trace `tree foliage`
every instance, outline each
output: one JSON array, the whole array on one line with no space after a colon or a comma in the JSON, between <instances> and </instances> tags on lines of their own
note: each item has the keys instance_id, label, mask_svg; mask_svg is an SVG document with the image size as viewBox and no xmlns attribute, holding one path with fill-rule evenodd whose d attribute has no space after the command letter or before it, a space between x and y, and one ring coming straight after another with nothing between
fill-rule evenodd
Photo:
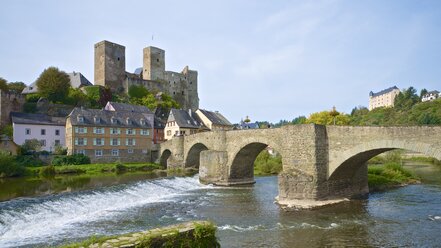
<instances>
[{"instance_id":1,"label":"tree foliage","mask_svg":"<svg viewBox=\"0 0 441 248\"><path fill-rule=\"evenodd\" d=\"M23 82L11 82L8 84L8 88L9 92L13 93L20 94L26 86Z\"/></svg>"},{"instance_id":2,"label":"tree foliage","mask_svg":"<svg viewBox=\"0 0 441 248\"><path fill-rule=\"evenodd\" d=\"M347 125L350 123L350 119L348 115L339 112L335 110L331 110L333 111L324 111L313 113L306 119L306 123L312 123L324 125L329 125L334 124L334 117L335 119L335 124L338 125Z\"/></svg>"},{"instance_id":3,"label":"tree foliage","mask_svg":"<svg viewBox=\"0 0 441 248\"><path fill-rule=\"evenodd\" d=\"M49 67L42 72L39 77L36 81L36 84L38 88L38 93L42 96L53 102L61 102L68 96L70 85L70 79L68 75L64 72L55 67Z\"/></svg>"},{"instance_id":4,"label":"tree foliage","mask_svg":"<svg viewBox=\"0 0 441 248\"><path fill-rule=\"evenodd\" d=\"M149 91L144 87L140 85L133 85L129 87L129 93L130 103L137 105L142 105L148 108L153 111L155 109L159 107L165 109L180 108L180 105L170 96L164 93L155 94L155 93Z\"/></svg>"},{"instance_id":5,"label":"tree foliage","mask_svg":"<svg viewBox=\"0 0 441 248\"><path fill-rule=\"evenodd\" d=\"M4 91L8 91L7 80L4 79L0 77L0 90Z\"/></svg>"}]
</instances>

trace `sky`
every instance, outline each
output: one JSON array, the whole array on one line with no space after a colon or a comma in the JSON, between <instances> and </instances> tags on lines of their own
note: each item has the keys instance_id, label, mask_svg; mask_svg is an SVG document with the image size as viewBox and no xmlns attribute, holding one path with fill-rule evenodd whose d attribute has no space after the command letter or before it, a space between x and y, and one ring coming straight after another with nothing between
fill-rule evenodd
<instances>
[{"instance_id":1,"label":"sky","mask_svg":"<svg viewBox=\"0 0 441 248\"><path fill-rule=\"evenodd\" d=\"M209 1L139 1L39 0L1 0L0 5L0 76L10 82L19 81L29 84L36 80L41 72L49 66L55 66L66 72L80 72L93 83L94 75L94 43L106 40L126 46L126 71L131 72L142 65L142 48L149 46L160 47L166 51L166 70L179 72L187 65L198 73L200 108L219 111L235 124L247 116L253 121L264 121L277 122L282 119L291 120L298 116L331 109L334 105L338 111L349 113L355 106L368 106L369 91L377 92L395 85L401 89L412 86L418 89L441 90L441 1L387 0L354 1L326 0L304 1L255 1L233 0Z\"/></svg>"}]
</instances>

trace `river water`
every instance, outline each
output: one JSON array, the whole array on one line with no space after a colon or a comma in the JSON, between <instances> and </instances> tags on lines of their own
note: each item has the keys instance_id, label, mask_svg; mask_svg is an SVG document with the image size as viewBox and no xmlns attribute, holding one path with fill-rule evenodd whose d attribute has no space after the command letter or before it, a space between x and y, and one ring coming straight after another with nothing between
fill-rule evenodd
<instances>
[{"instance_id":1,"label":"river water","mask_svg":"<svg viewBox=\"0 0 441 248\"><path fill-rule=\"evenodd\" d=\"M218 234L222 247L324 247L328 246L391 247L440 247L441 241L441 168L429 165L407 165L407 167L423 178L423 184L407 186L386 192L370 194L367 199L348 202L319 210L283 212L273 202L277 192L277 177L257 177L255 185L248 187L221 188L198 184L197 177L181 177L140 181L118 185L107 186L96 189L25 198L18 198L0 203L0 247L29 247L53 245L80 240L91 235L110 235L144 230L164 225L193 220L212 220L218 227Z\"/></svg>"}]
</instances>

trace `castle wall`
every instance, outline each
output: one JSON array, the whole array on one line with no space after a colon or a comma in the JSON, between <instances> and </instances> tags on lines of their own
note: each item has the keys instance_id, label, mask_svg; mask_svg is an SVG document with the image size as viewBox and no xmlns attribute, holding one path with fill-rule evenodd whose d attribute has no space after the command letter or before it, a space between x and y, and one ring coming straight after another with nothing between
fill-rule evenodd
<instances>
[{"instance_id":1,"label":"castle wall","mask_svg":"<svg viewBox=\"0 0 441 248\"><path fill-rule=\"evenodd\" d=\"M125 47L111 42L103 41L95 44L95 70L94 77L95 85L107 86L115 92L119 92L123 91L123 84L126 76L125 67Z\"/></svg>"},{"instance_id":2,"label":"castle wall","mask_svg":"<svg viewBox=\"0 0 441 248\"><path fill-rule=\"evenodd\" d=\"M8 93L1 90L0 91L0 127L2 127L11 123L10 118L10 112L22 112L24 103L25 103L25 98L23 95L19 94Z\"/></svg>"}]
</instances>

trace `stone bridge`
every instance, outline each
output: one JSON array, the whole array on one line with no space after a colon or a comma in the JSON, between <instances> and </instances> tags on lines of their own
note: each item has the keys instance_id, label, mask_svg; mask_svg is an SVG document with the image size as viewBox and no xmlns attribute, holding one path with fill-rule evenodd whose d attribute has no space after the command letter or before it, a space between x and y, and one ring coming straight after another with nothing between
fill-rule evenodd
<instances>
[{"instance_id":1,"label":"stone bridge","mask_svg":"<svg viewBox=\"0 0 441 248\"><path fill-rule=\"evenodd\" d=\"M295 206L307 202L313 206L331 203L338 200L368 193L367 176L367 161L378 154L395 149L404 149L422 153L441 160L441 127L416 126L412 127L363 127L341 126L325 126L312 124L292 125L271 129L264 129L206 132L188 136L176 137L160 145L160 163L168 168L181 167L199 167L200 182L227 186L254 183L253 163L259 153L269 145L282 155L283 170L279 175L279 190L278 203L282 205Z\"/></svg>"}]
</instances>

